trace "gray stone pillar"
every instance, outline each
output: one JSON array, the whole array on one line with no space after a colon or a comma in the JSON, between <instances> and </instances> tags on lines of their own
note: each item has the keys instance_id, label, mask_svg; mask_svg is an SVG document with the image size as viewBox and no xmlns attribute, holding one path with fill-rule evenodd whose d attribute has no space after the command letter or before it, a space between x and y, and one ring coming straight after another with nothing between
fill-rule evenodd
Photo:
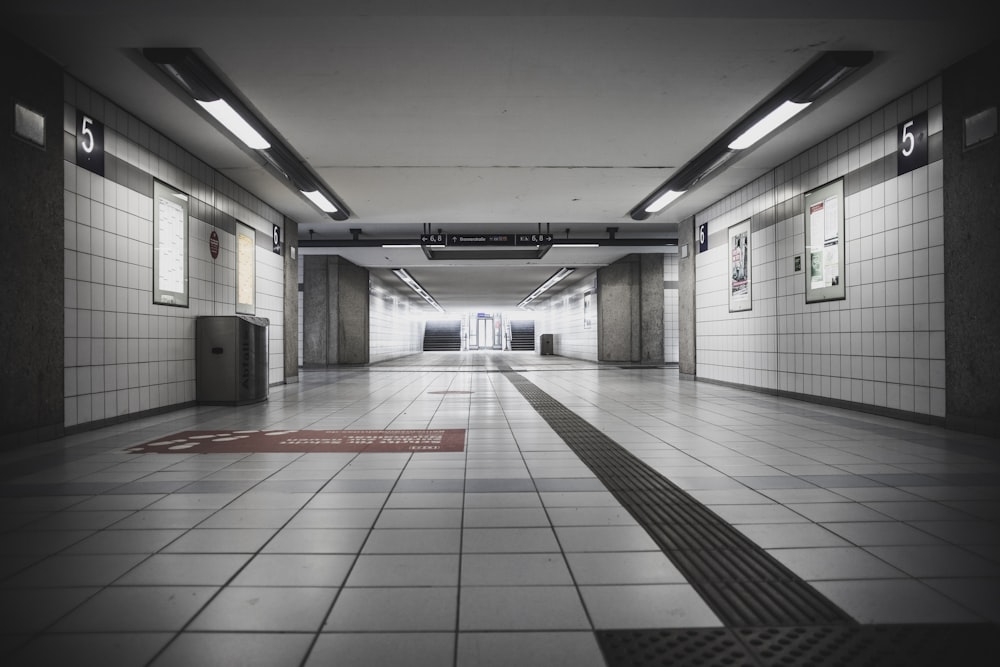
<instances>
[{"instance_id":1,"label":"gray stone pillar","mask_svg":"<svg viewBox=\"0 0 1000 667\"><path fill-rule=\"evenodd\" d=\"M296 222L286 217L283 224L283 241L284 283L283 287L284 307L283 313L284 347L284 379L286 383L298 383L298 303L299 299L298 284L298 228Z\"/></svg>"},{"instance_id":2,"label":"gray stone pillar","mask_svg":"<svg viewBox=\"0 0 1000 667\"><path fill-rule=\"evenodd\" d=\"M369 272L339 256L307 255L304 259L303 328L304 366L309 367L322 367L341 364L363 364L369 362Z\"/></svg>"},{"instance_id":3,"label":"gray stone pillar","mask_svg":"<svg viewBox=\"0 0 1000 667\"><path fill-rule=\"evenodd\" d=\"M984 85L986 81L994 81L1000 64L1000 44L996 44L945 71L943 81L943 161L945 359L946 423L949 427L1000 436L1000 384L996 381L1000 375L1000 281L996 279L997 251L1000 245L1000 142L995 138L974 147L964 148L964 118L997 105L996 84Z\"/></svg>"},{"instance_id":4,"label":"gray stone pillar","mask_svg":"<svg viewBox=\"0 0 1000 667\"><path fill-rule=\"evenodd\" d=\"M678 245L680 250L678 264L678 288L679 370L681 374L693 376L697 375L696 322L696 283L695 258L698 252L698 241L695 218L680 222L678 233Z\"/></svg>"},{"instance_id":5,"label":"gray stone pillar","mask_svg":"<svg viewBox=\"0 0 1000 667\"><path fill-rule=\"evenodd\" d=\"M631 254L597 272L598 361L660 364L664 362L663 341L663 253Z\"/></svg>"}]
</instances>

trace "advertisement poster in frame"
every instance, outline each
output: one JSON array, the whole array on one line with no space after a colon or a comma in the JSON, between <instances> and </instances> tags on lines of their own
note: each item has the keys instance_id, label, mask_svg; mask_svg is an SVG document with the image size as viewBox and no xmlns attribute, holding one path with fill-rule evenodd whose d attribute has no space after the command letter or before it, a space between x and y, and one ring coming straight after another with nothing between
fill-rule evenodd
<instances>
[{"instance_id":1,"label":"advertisement poster in frame","mask_svg":"<svg viewBox=\"0 0 1000 667\"><path fill-rule=\"evenodd\" d=\"M153 204L153 300L155 304L179 307L188 307L189 296L188 291L188 233L189 205L188 196L159 181L154 181Z\"/></svg>"},{"instance_id":2,"label":"advertisement poster in frame","mask_svg":"<svg viewBox=\"0 0 1000 667\"><path fill-rule=\"evenodd\" d=\"M804 194L805 254L804 262L806 303L846 299L845 275L844 200L843 179L839 179Z\"/></svg>"},{"instance_id":3,"label":"advertisement poster in frame","mask_svg":"<svg viewBox=\"0 0 1000 667\"><path fill-rule=\"evenodd\" d=\"M236 235L236 314L255 315L255 251L256 241L254 229L242 223L237 222L235 231Z\"/></svg>"},{"instance_id":4,"label":"advertisement poster in frame","mask_svg":"<svg viewBox=\"0 0 1000 667\"><path fill-rule=\"evenodd\" d=\"M751 220L746 220L728 228L728 262L729 267L728 278L729 312L747 311L752 309L751 244Z\"/></svg>"}]
</instances>

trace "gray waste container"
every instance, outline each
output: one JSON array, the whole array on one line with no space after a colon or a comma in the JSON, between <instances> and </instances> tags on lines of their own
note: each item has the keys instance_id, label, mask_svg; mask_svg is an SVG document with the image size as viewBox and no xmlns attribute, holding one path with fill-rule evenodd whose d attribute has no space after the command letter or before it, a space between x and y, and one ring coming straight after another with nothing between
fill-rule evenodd
<instances>
[{"instance_id":1,"label":"gray waste container","mask_svg":"<svg viewBox=\"0 0 1000 667\"><path fill-rule=\"evenodd\" d=\"M267 400L268 391L268 358L267 319L243 315L229 316L201 316L196 319L196 398L199 403L239 405Z\"/></svg>"},{"instance_id":2,"label":"gray waste container","mask_svg":"<svg viewBox=\"0 0 1000 667\"><path fill-rule=\"evenodd\" d=\"M554 355L553 338L553 334L541 334L540 339L540 355Z\"/></svg>"}]
</instances>

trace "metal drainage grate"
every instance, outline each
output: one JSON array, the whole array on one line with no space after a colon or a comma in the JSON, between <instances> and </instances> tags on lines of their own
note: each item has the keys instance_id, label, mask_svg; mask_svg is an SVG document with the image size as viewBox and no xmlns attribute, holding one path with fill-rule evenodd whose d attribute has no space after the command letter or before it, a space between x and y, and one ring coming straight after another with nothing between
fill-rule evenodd
<instances>
[{"instance_id":1,"label":"metal drainage grate","mask_svg":"<svg viewBox=\"0 0 1000 667\"><path fill-rule=\"evenodd\" d=\"M737 627L814 625L846 625L852 623L850 617L765 551L693 497L519 374L508 370L505 375L534 408L629 512L672 561L726 626Z\"/></svg>"}]
</instances>

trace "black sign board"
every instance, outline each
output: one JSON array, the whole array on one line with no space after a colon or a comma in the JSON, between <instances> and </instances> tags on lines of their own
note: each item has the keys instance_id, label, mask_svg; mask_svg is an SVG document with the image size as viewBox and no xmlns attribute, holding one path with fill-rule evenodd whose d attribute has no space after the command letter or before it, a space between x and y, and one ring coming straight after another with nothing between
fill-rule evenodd
<instances>
[{"instance_id":1,"label":"black sign board","mask_svg":"<svg viewBox=\"0 0 1000 667\"><path fill-rule=\"evenodd\" d=\"M78 165L100 176L104 177L104 125L78 110L76 131L77 135L76 148L76 160Z\"/></svg>"},{"instance_id":2,"label":"black sign board","mask_svg":"<svg viewBox=\"0 0 1000 667\"><path fill-rule=\"evenodd\" d=\"M272 243L273 241L272 249L275 254L281 254L281 229L276 225L272 225Z\"/></svg>"},{"instance_id":3,"label":"black sign board","mask_svg":"<svg viewBox=\"0 0 1000 667\"><path fill-rule=\"evenodd\" d=\"M485 246L536 245L551 245L554 238L552 234L423 234L420 238L421 245L445 245L451 247L480 247Z\"/></svg>"},{"instance_id":4,"label":"black sign board","mask_svg":"<svg viewBox=\"0 0 1000 667\"><path fill-rule=\"evenodd\" d=\"M898 147L897 154L897 175L901 175L928 164L928 127L927 112L923 112L898 125L897 132Z\"/></svg>"},{"instance_id":5,"label":"black sign board","mask_svg":"<svg viewBox=\"0 0 1000 667\"><path fill-rule=\"evenodd\" d=\"M708 223L702 223L699 227L699 236L698 240L699 246L699 252L704 252L708 250Z\"/></svg>"}]
</instances>

